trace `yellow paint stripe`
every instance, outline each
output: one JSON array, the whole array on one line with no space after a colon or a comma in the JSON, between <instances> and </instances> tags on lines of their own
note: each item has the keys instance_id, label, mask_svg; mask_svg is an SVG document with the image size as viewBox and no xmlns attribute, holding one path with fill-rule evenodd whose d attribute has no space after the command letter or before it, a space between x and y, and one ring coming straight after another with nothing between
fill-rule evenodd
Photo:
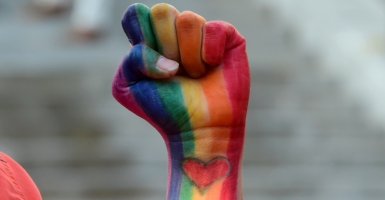
<instances>
[{"instance_id":1,"label":"yellow paint stripe","mask_svg":"<svg viewBox=\"0 0 385 200\"><path fill-rule=\"evenodd\" d=\"M229 142L231 129L225 126L230 126L232 122L232 116L231 103L228 97L227 91L225 87L223 76L220 70L216 70L211 72L205 77L199 83L195 80L180 78L184 97L190 117L191 124L194 129L195 146L194 157L198 158L206 162L218 156L226 156L228 146ZM206 190L203 194L194 186L193 191L193 199L196 200L202 199L206 200L213 199L219 199L220 197L222 185L224 180L223 179L216 182L208 188Z\"/></svg>"},{"instance_id":2,"label":"yellow paint stripe","mask_svg":"<svg viewBox=\"0 0 385 200\"><path fill-rule=\"evenodd\" d=\"M151 9L151 14L157 37L157 42L158 46L161 46L161 54L168 58L176 61L180 64L180 58L179 49L176 31L175 24L175 18L179 15L179 11L171 5L164 3L154 5Z\"/></svg>"},{"instance_id":3,"label":"yellow paint stripe","mask_svg":"<svg viewBox=\"0 0 385 200\"><path fill-rule=\"evenodd\" d=\"M195 187L193 189L193 195L192 199L197 200L207 200L220 199L221 189L224 181L223 179L214 183L206 190L202 193Z\"/></svg>"},{"instance_id":4,"label":"yellow paint stripe","mask_svg":"<svg viewBox=\"0 0 385 200\"><path fill-rule=\"evenodd\" d=\"M189 79L183 77L179 77L179 79L183 93L183 96L186 107L189 114L191 127L194 131L195 146L194 157L201 159L205 159L205 156L207 156L211 150L210 148L210 144L209 140L204 139L211 133L211 129L200 129L198 128L203 127L208 124L210 120L207 105L203 91L200 85L197 81Z\"/></svg>"}]
</instances>

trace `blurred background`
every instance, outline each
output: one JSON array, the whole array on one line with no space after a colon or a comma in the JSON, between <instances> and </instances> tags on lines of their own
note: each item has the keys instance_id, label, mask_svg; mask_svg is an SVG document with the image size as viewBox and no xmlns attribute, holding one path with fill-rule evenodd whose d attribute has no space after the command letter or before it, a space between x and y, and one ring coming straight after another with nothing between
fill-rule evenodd
<instances>
[{"instance_id":1,"label":"blurred background","mask_svg":"<svg viewBox=\"0 0 385 200\"><path fill-rule=\"evenodd\" d=\"M223 20L232 23L246 39L251 71L251 94L247 121L243 180L245 200L385 200L385 0L375 0L171 0L166 2L175 6L179 11L190 10L196 12L209 20ZM112 78L119 61L129 49L129 44L120 25L120 19L125 9L135 1L129 0L0 0L0 150L14 158L28 171L40 190L44 200L154 200L165 199L167 180L167 158L165 145L159 134L149 124L127 111L113 99L110 89ZM159 2L152 0L143 0L150 7Z\"/></svg>"}]
</instances>

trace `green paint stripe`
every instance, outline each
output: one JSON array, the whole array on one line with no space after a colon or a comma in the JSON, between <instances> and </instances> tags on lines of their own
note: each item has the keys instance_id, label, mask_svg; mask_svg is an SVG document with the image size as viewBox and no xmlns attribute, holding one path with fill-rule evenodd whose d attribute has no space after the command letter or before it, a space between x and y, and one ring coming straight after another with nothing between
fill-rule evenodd
<instances>
[{"instance_id":1,"label":"green paint stripe","mask_svg":"<svg viewBox=\"0 0 385 200\"><path fill-rule=\"evenodd\" d=\"M189 114L184 101L181 84L179 81L174 81L168 80L166 84L162 85L161 82L157 82L156 86L161 97L167 111L179 127L179 129L190 130L182 133L181 135L183 144L183 149L184 157L194 156L195 146L193 131L191 131L191 127ZM190 180L184 175L183 176L181 186L181 199L186 200L191 200L193 191L193 186Z\"/></svg>"},{"instance_id":2,"label":"green paint stripe","mask_svg":"<svg viewBox=\"0 0 385 200\"><path fill-rule=\"evenodd\" d=\"M183 147L184 155L187 156L194 156L195 144L195 139L193 133L193 131L187 131L189 132L185 132L181 135L183 143Z\"/></svg>"},{"instance_id":3,"label":"green paint stripe","mask_svg":"<svg viewBox=\"0 0 385 200\"><path fill-rule=\"evenodd\" d=\"M153 20L153 17L151 11L150 13L150 19L153 32L157 45L157 51L161 54L163 55L163 46L160 41L157 31L155 24Z\"/></svg>"},{"instance_id":4,"label":"green paint stripe","mask_svg":"<svg viewBox=\"0 0 385 200\"><path fill-rule=\"evenodd\" d=\"M146 5L139 3L137 3L136 6L136 11L138 20L142 30L143 36L144 34L145 43L146 45L155 50L157 50L156 46L156 42L154 37L150 22L150 7L149 9Z\"/></svg>"},{"instance_id":5,"label":"green paint stripe","mask_svg":"<svg viewBox=\"0 0 385 200\"><path fill-rule=\"evenodd\" d=\"M187 200L192 200L193 194L193 186L191 182L187 177L183 176L182 182L180 195L180 199Z\"/></svg>"},{"instance_id":6,"label":"green paint stripe","mask_svg":"<svg viewBox=\"0 0 385 200\"><path fill-rule=\"evenodd\" d=\"M154 74L158 73L158 69L156 67L156 63L160 55L160 54L150 48L146 46L143 46L142 52L143 62L145 66L147 74Z\"/></svg>"},{"instance_id":7,"label":"green paint stripe","mask_svg":"<svg viewBox=\"0 0 385 200\"><path fill-rule=\"evenodd\" d=\"M184 132L181 135L183 143L184 156L193 156L195 145L193 131L191 131L191 127L189 114L184 101L181 84L179 81L175 81L167 80L167 83L163 82L166 84L161 84L162 82L157 82L157 88L160 95L162 99L166 109L169 114L174 122L180 127L178 127L181 132L183 128Z\"/></svg>"}]
</instances>

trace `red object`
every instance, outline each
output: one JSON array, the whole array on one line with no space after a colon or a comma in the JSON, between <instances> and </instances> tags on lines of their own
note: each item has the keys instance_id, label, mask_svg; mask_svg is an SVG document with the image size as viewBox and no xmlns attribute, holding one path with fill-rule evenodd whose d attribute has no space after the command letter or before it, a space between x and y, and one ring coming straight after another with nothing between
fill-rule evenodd
<instances>
[{"instance_id":1,"label":"red object","mask_svg":"<svg viewBox=\"0 0 385 200\"><path fill-rule=\"evenodd\" d=\"M15 161L7 155L1 152L0 153L0 200L40 200L42 199L39 191L37 187L26 171Z\"/></svg>"},{"instance_id":2,"label":"red object","mask_svg":"<svg viewBox=\"0 0 385 200\"><path fill-rule=\"evenodd\" d=\"M195 158L185 160L183 165L183 169L186 174L195 185L200 189L204 189L216 181L228 175L230 171L230 163L226 158L222 157L217 157L208 162L203 161Z\"/></svg>"}]
</instances>

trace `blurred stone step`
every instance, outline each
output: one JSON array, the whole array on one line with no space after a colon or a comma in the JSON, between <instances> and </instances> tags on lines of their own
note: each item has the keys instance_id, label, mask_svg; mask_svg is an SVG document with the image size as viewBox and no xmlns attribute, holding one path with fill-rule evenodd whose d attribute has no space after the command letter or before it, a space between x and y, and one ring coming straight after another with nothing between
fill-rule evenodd
<instances>
[{"instance_id":1,"label":"blurred stone step","mask_svg":"<svg viewBox=\"0 0 385 200\"><path fill-rule=\"evenodd\" d=\"M385 195L383 188L385 187L385 182L384 165L366 165L364 169L362 165L313 165L291 164L258 166L245 164L243 168L244 174L243 180L244 190L250 192L263 194L265 192L280 194L284 193L300 195L303 193L317 193L317 195L328 194L342 194L361 193L370 196L369 192L377 193L379 195Z\"/></svg>"},{"instance_id":2,"label":"blurred stone step","mask_svg":"<svg viewBox=\"0 0 385 200\"><path fill-rule=\"evenodd\" d=\"M365 135L374 136L372 135L379 136L383 135L379 132L371 130L364 124L359 121L359 117L356 117L353 112L339 108L340 109L326 108L315 108L311 109L291 108L281 108L264 109L249 109L247 116L246 127L247 137L263 136L294 136L296 135L306 137L339 135L348 137L351 136L367 136Z\"/></svg>"},{"instance_id":3,"label":"blurred stone step","mask_svg":"<svg viewBox=\"0 0 385 200\"><path fill-rule=\"evenodd\" d=\"M84 165L88 166L107 165L124 165L128 163L150 163L167 162L167 151L163 139L157 135L153 137L145 137L148 135L138 136L128 134L125 136L100 136L95 138L91 137L76 136L70 137L60 137L54 136L50 137L30 138L21 139L19 138L2 138L0 141L0 150L8 154L24 166L37 168L47 166L65 166L69 168L74 167L78 167ZM24 147L15 149L11 147ZM9 152L5 150L13 149Z\"/></svg>"},{"instance_id":4,"label":"blurred stone step","mask_svg":"<svg viewBox=\"0 0 385 200\"><path fill-rule=\"evenodd\" d=\"M362 166L358 165L294 165L278 165L258 166L245 164L244 169L244 186L244 191L251 191L255 194L273 193L278 194L293 194L294 191L298 196L304 193L339 194L346 194L361 192L364 194L368 192L374 192L378 194L384 195L385 179L385 168L381 165L367 165L366 170L362 170ZM38 168L29 171L43 194L57 193L59 197L61 194L87 194L91 195L100 193L114 197L114 190L116 195L137 191L145 191L149 193L158 193L165 191L167 180L167 165L166 163L155 165L147 165L139 164L122 167L100 168L95 167L89 168L68 169L64 168ZM360 188L359 192L356 188Z\"/></svg>"},{"instance_id":5,"label":"blurred stone step","mask_svg":"<svg viewBox=\"0 0 385 200\"><path fill-rule=\"evenodd\" d=\"M385 147L382 136L371 136L367 135L355 136L342 135L316 136L303 136L287 135L289 136L271 137L267 136L251 138L246 138L245 143L244 162L257 165L269 163L272 164L283 164L287 163L294 164L326 164L365 165L385 165L385 158L382 153L385 152Z\"/></svg>"},{"instance_id":6,"label":"blurred stone step","mask_svg":"<svg viewBox=\"0 0 385 200\"><path fill-rule=\"evenodd\" d=\"M85 43L71 40L69 36L69 16L67 15L61 17L40 19L32 16L23 10L26 2L10 3L6 1L2 4L6 5L7 10L12 10L14 17L9 20L0 21L0 25L4 27L0 32L6 39L0 38L0 46L5 47L2 54L0 54L0 64L3 65L1 71L18 71L23 73L41 70L55 70L73 68L84 68L99 67L101 63L105 63L105 67L114 70L115 66L111 65L112 62L118 64L121 58L129 48L129 45L120 26L120 19L123 12L130 4L129 2L119 1L114 1L114 11L111 17L112 22L110 28L111 36L92 43ZM207 20L223 20L232 23L245 37L249 45L254 48L249 48L249 55L251 62L258 61L265 58L273 52L277 55L281 54L284 37L281 30L281 26L277 26L271 15L266 7L259 7L248 1L235 2L229 1L217 1L205 2L205 7L201 6L203 2L198 3L174 1L168 2L182 11L187 10L191 10L207 18ZM155 1L146 2L150 7L158 2ZM29 30L28 36L23 35L25 28ZM221 4L221 8L216 7L219 2ZM250 13L254 17L250 21ZM236 16L229 14L230 13L237 13ZM21 55L24 59L18 59Z\"/></svg>"},{"instance_id":7,"label":"blurred stone step","mask_svg":"<svg viewBox=\"0 0 385 200\"><path fill-rule=\"evenodd\" d=\"M14 140L5 138L1 140L0 146L6 150L8 145L23 147L21 150L13 150L11 154L18 162L30 168L36 168L48 166L65 166L69 168L83 166L112 166L116 165L121 166L130 163L141 163L146 164L167 162L167 155L165 146L163 142L160 138L150 138L138 137L134 138L126 137L117 137L114 139L103 137L98 140L93 141L80 138L78 139L60 138L20 139ZM343 136L339 135L333 136L310 136L306 137L293 135L281 136L273 136L251 137L248 135L245 142L245 146L244 159L245 163L253 163L258 164L267 163L278 164L282 163L325 164L329 163L352 164L385 164L385 158L381 155L385 150L381 136L370 135L352 136ZM122 140L126 147L124 152L114 140ZM145 146L152 146L151 151Z\"/></svg>"},{"instance_id":8,"label":"blurred stone step","mask_svg":"<svg viewBox=\"0 0 385 200\"><path fill-rule=\"evenodd\" d=\"M381 196L360 194L352 193L354 194L344 193L331 193L325 194L315 193L307 191L300 193L301 194L291 192L281 193L278 194L273 192L267 192L253 191L254 193L245 190L244 200L310 200L308 199L317 200L326 200L324 199L333 200L363 200L361 199L370 200L384 200ZM71 200L128 200L126 199L133 200L156 200L165 199L165 194L159 194L157 195L140 195L136 196L116 197L105 197L107 198L99 197L71 197ZM56 197L54 198L45 198L48 200L68 200L68 198L61 198Z\"/></svg>"},{"instance_id":9,"label":"blurred stone step","mask_svg":"<svg viewBox=\"0 0 385 200\"><path fill-rule=\"evenodd\" d=\"M111 196L103 197L99 196L101 195L92 195L88 196L83 194L84 195L74 195L69 197L69 195L62 195L66 197L47 196L49 197L44 199L47 200L69 200L67 199L76 200L128 200L126 199L133 200L156 200L165 199L166 195L165 192L157 192L157 193L146 191L142 193L144 194L134 194L137 192L133 191L135 192L130 192L126 195L117 194L116 197Z\"/></svg>"},{"instance_id":10,"label":"blurred stone step","mask_svg":"<svg viewBox=\"0 0 385 200\"><path fill-rule=\"evenodd\" d=\"M24 15L20 15L23 1L10 1L0 0L0 12L1 35L0 48L0 151L7 153L24 165L41 190L44 198L48 200L78 200L165 199L167 179L167 158L165 146L160 136L148 123L127 111L112 98L110 90L111 80L117 65L129 48L127 40L120 26L121 15L130 2L116 1L111 23L110 35L93 43L71 42L66 33L68 18L25 21ZM277 19L277 14L263 3L257 4L253 1L212 0L184 1L171 0L170 3L180 10L192 10L210 20L220 19L232 23L246 39L251 69L251 91L249 112L247 117L244 176L245 200L372 200L383 199L385 184L383 135L362 124L351 106L347 106L339 94L339 83L333 83L318 74L320 65L309 61L293 35L292 29ZM159 2L151 0L145 3L150 7ZM29 30L30 35L24 36L25 30Z\"/></svg>"},{"instance_id":11,"label":"blurred stone step","mask_svg":"<svg viewBox=\"0 0 385 200\"><path fill-rule=\"evenodd\" d=\"M272 191L268 192L254 191L254 193L247 191L243 191L245 192L244 199L247 200L304 200L326 200L324 199L331 200L364 200L362 199L369 200L383 200L382 194L377 195L373 195L359 192L335 192L327 193L308 191L296 191L298 190L292 191L291 190L286 192L278 191Z\"/></svg>"},{"instance_id":12,"label":"blurred stone step","mask_svg":"<svg viewBox=\"0 0 385 200\"><path fill-rule=\"evenodd\" d=\"M50 193L55 194L58 196L66 194L70 195L83 194L88 194L92 195L92 193L109 194L109 196L114 196L114 190L118 196L119 193L127 195L131 192L140 191L139 193L166 192L167 184L167 162L149 165L147 164L135 164L123 166L97 167L68 168L64 167L42 167L29 170L29 172L42 193L49 195Z\"/></svg>"},{"instance_id":13,"label":"blurred stone step","mask_svg":"<svg viewBox=\"0 0 385 200\"><path fill-rule=\"evenodd\" d=\"M307 89L303 88L305 86L298 86L298 84L289 83L285 84L265 83L253 83L252 88L250 92L249 109L273 109L271 108L280 109L278 108L287 109L332 109L347 110L350 108L344 104L343 98L334 93L334 91L330 91L326 86L314 86L318 83L308 83L309 85L313 85L314 87L312 92Z\"/></svg>"}]
</instances>

